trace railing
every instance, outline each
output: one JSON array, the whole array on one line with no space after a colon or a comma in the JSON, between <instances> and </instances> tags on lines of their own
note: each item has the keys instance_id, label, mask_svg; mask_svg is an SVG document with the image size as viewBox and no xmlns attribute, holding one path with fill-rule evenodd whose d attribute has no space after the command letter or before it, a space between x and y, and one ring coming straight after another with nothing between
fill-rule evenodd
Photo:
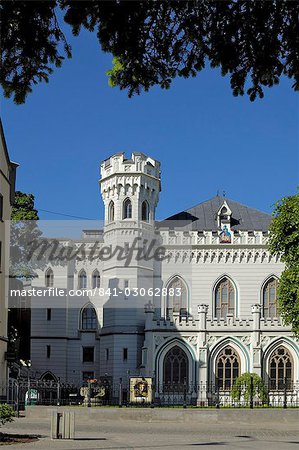
<instances>
[{"instance_id":1,"label":"railing","mask_svg":"<svg viewBox=\"0 0 299 450\"><path fill-rule=\"evenodd\" d=\"M112 383L110 380L99 383L90 383L78 384L48 381L26 380L11 380L8 385L0 386L3 401L12 405L16 411L22 410L28 405L68 406L79 405L88 407L101 406L108 406L170 407L196 407L203 408L207 407L218 408L253 408L278 407L282 408L299 407L299 383L282 383L278 386L265 385L263 393L256 393L251 386L248 391L248 386L240 386L237 392L233 387L219 388L216 384L206 383L192 384L184 383L152 384L149 389L140 394L136 395L135 388L127 382Z\"/></svg>"}]
</instances>

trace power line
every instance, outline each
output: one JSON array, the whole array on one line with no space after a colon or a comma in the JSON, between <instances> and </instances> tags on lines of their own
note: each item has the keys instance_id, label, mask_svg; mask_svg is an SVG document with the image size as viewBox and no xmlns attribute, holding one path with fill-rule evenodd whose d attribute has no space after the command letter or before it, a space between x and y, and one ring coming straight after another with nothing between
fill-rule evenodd
<instances>
[{"instance_id":1,"label":"power line","mask_svg":"<svg viewBox=\"0 0 299 450\"><path fill-rule=\"evenodd\" d=\"M37 208L38 210L39 211L46 212L51 214L63 216L68 217L79 219L88 220L98 220L96 219L83 217L79 216L75 216L67 214L56 212L48 210L44 210L44 209Z\"/></svg>"}]
</instances>

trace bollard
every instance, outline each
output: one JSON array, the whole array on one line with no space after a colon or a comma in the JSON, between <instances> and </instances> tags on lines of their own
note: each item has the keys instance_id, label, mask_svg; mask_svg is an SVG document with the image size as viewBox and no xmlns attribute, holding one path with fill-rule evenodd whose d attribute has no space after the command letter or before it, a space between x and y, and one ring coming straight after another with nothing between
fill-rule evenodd
<instances>
[{"instance_id":1,"label":"bollard","mask_svg":"<svg viewBox=\"0 0 299 450\"><path fill-rule=\"evenodd\" d=\"M75 416L74 412L68 411L59 412L55 411L52 411L51 420L51 439L74 439L75 431Z\"/></svg>"}]
</instances>

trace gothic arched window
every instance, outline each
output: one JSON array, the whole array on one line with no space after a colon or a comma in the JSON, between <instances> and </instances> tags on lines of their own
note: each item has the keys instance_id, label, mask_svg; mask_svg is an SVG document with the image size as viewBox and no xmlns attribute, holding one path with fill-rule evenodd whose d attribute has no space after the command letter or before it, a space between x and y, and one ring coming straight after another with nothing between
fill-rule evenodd
<instances>
[{"instance_id":1,"label":"gothic arched window","mask_svg":"<svg viewBox=\"0 0 299 450\"><path fill-rule=\"evenodd\" d=\"M291 356L288 350L284 347L280 346L273 352L270 358L269 363L269 373L270 389L284 389L286 383L287 388L291 387L293 375L293 361Z\"/></svg>"},{"instance_id":2,"label":"gothic arched window","mask_svg":"<svg viewBox=\"0 0 299 450\"><path fill-rule=\"evenodd\" d=\"M183 315L187 315L187 288L184 282L179 276L175 276L168 284L166 290L167 288L167 316L169 317L173 312L177 312Z\"/></svg>"},{"instance_id":3,"label":"gothic arched window","mask_svg":"<svg viewBox=\"0 0 299 450\"><path fill-rule=\"evenodd\" d=\"M132 218L132 204L130 199L128 198L124 200L123 207L123 219L128 219Z\"/></svg>"},{"instance_id":4,"label":"gothic arched window","mask_svg":"<svg viewBox=\"0 0 299 450\"><path fill-rule=\"evenodd\" d=\"M92 274L92 289L95 289L100 288L100 275L98 271L99 270L94 270L94 272Z\"/></svg>"},{"instance_id":5,"label":"gothic arched window","mask_svg":"<svg viewBox=\"0 0 299 450\"><path fill-rule=\"evenodd\" d=\"M114 211L115 213L114 206L114 202L112 201L110 201L108 209L108 221L110 222L114 221Z\"/></svg>"},{"instance_id":6,"label":"gothic arched window","mask_svg":"<svg viewBox=\"0 0 299 450\"><path fill-rule=\"evenodd\" d=\"M278 280L273 277L272 278L268 280L263 289L263 317L266 318L272 318L277 317L278 313L277 308L277 300L276 302L277 294L277 281Z\"/></svg>"},{"instance_id":7,"label":"gothic arched window","mask_svg":"<svg viewBox=\"0 0 299 450\"><path fill-rule=\"evenodd\" d=\"M46 271L45 276L45 286L48 287L53 287L54 283L54 277L53 270L50 268L49 267Z\"/></svg>"},{"instance_id":8,"label":"gothic arched window","mask_svg":"<svg viewBox=\"0 0 299 450\"><path fill-rule=\"evenodd\" d=\"M216 287L215 292L215 315L218 319L222 318L226 318L227 314L235 315L235 289L232 283L229 279L225 277L221 280L219 282Z\"/></svg>"},{"instance_id":9,"label":"gothic arched window","mask_svg":"<svg viewBox=\"0 0 299 450\"><path fill-rule=\"evenodd\" d=\"M146 200L142 202L142 209L141 213L142 221L149 221L149 206L147 201Z\"/></svg>"},{"instance_id":10,"label":"gothic arched window","mask_svg":"<svg viewBox=\"0 0 299 450\"><path fill-rule=\"evenodd\" d=\"M175 346L169 350L166 355L164 359L163 378L164 384L179 385L183 385L185 381L188 384L188 359L186 354L179 346Z\"/></svg>"},{"instance_id":11,"label":"gothic arched window","mask_svg":"<svg viewBox=\"0 0 299 450\"><path fill-rule=\"evenodd\" d=\"M85 270L81 270L78 276L78 288L81 289L86 289L87 287L87 278Z\"/></svg>"},{"instance_id":12,"label":"gothic arched window","mask_svg":"<svg viewBox=\"0 0 299 450\"><path fill-rule=\"evenodd\" d=\"M96 330L97 328L97 317L96 312L94 308L90 303L89 305L85 306L81 312L81 329L84 330Z\"/></svg>"},{"instance_id":13,"label":"gothic arched window","mask_svg":"<svg viewBox=\"0 0 299 450\"><path fill-rule=\"evenodd\" d=\"M240 362L239 357L235 350L229 346L222 350L217 359L216 366L216 379L219 389L230 389L233 385L239 376L240 372Z\"/></svg>"}]
</instances>

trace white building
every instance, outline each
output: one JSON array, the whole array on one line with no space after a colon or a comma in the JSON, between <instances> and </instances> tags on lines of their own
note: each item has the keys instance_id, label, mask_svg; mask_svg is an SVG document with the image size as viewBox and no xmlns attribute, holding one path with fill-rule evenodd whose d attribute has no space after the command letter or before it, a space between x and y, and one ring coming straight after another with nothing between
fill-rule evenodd
<instances>
[{"instance_id":1,"label":"white building","mask_svg":"<svg viewBox=\"0 0 299 450\"><path fill-rule=\"evenodd\" d=\"M11 216L11 210L14 199L16 169L18 165L10 161L1 121L0 122L0 400L6 396L7 365L6 361L7 341L7 324L8 302L8 279L9 251L9 223Z\"/></svg>"},{"instance_id":2,"label":"white building","mask_svg":"<svg viewBox=\"0 0 299 450\"><path fill-rule=\"evenodd\" d=\"M105 208L105 220L103 230L84 230L81 241L61 240L60 244L65 247L85 248L86 257L59 262L43 264L33 285L37 287L49 286L64 289L64 297L45 297L33 300L32 319L31 348L32 366L41 378L65 380L78 383L87 378L111 377L115 381L137 375L153 377L159 390L164 385L196 385L210 383L224 389L230 386L239 375L245 372L256 372L278 389L284 381L299 382L299 348L290 328L284 325L277 311L276 300L277 281L283 268L282 262L269 254L267 247L268 232L271 216L219 195L163 221L155 224L155 215L160 189L160 163L140 153L132 153L132 159L126 159L123 153L119 153L101 163L101 193ZM98 248L121 246L128 256L133 243L139 248L152 246L152 252L164 246L167 258L134 258L128 265L124 259L114 257L89 258L97 241ZM70 290L79 288L86 292L86 296L70 296ZM100 287L95 296L88 290Z\"/></svg>"}]
</instances>

